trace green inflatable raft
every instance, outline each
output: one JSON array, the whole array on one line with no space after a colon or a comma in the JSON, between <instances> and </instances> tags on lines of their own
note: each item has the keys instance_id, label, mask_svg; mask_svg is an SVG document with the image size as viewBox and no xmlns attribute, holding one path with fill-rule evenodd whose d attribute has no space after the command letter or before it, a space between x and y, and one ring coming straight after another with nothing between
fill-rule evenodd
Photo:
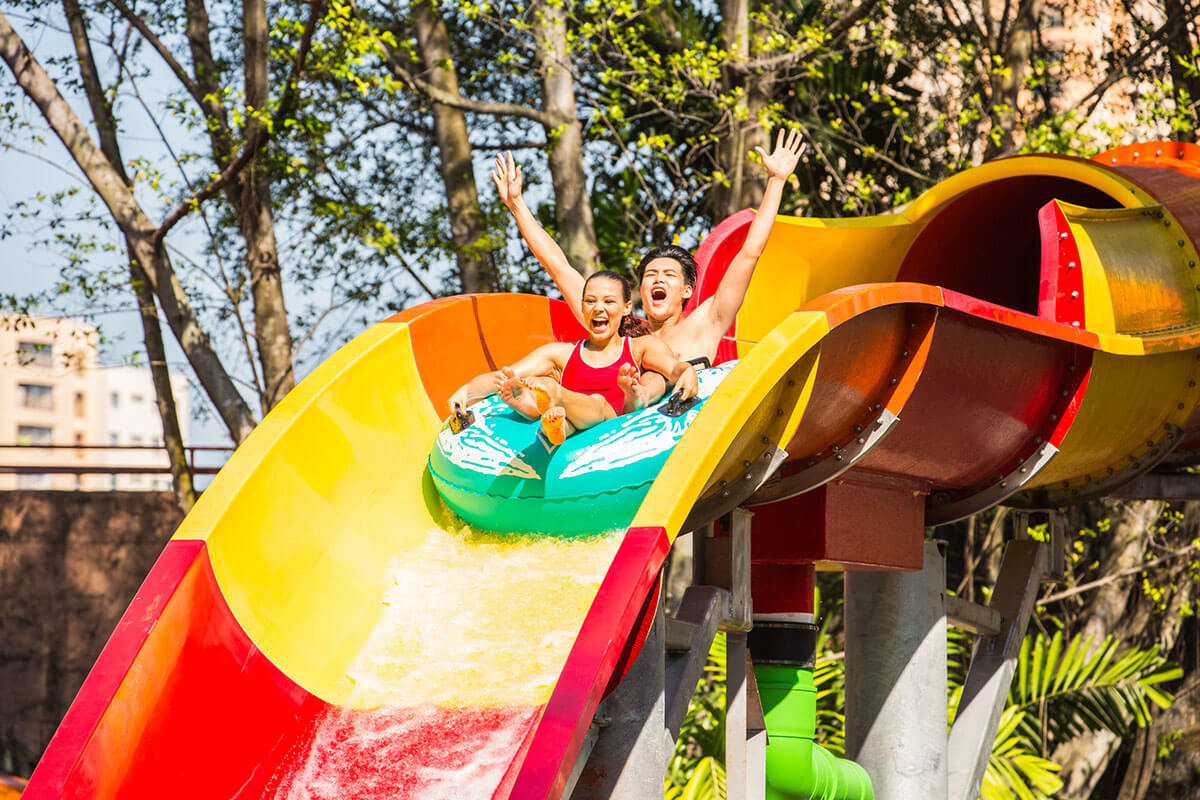
<instances>
[{"instance_id":1,"label":"green inflatable raft","mask_svg":"<svg viewBox=\"0 0 1200 800\"><path fill-rule=\"evenodd\" d=\"M542 437L538 421L529 421L493 395L471 407L475 422L455 434L448 421L440 431L428 461L434 483L449 507L470 525L483 530L508 533L536 533L561 536L583 536L627 528L672 449L736 361L700 370L698 402L674 417L669 397L647 408L575 434L556 448Z\"/></svg>"}]
</instances>

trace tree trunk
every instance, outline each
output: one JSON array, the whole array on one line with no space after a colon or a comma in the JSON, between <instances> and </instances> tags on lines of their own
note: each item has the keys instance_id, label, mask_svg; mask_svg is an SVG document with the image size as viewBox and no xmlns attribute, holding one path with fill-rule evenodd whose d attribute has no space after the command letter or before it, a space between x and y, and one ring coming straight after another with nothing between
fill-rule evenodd
<instances>
[{"instance_id":1,"label":"tree trunk","mask_svg":"<svg viewBox=\"0 0 1200 800\"><path fill-rule=\"evenodd\" d=\"M713 225L742 209L757 206L766 186L766 174L746 158L758 146L770 150L770 132L763 128L759 117L769 101L771 81L767 74L755 74L742 69L726 69L724 83L725 93L741 90L737 106L730 114L728 127L723 133L717 146L717 167L725 180L714 189L712 219ZM751 58L750 0L722 0L722 45L738 62Z\"/></svg>"},{"instance_id":2,"label":"tree trunk","mask_svg":"<svg viewBox=\"0 0 1200 800\"><path fill-rule=\"evenodd\" d=\"M480 207L472 162L472 150L468 135L465 112L435 101L432 103L435 135L440 157L440 169L445 189L452 237L463 292L488 292L496 288L487 253L480 247L487 230L486 219ZM454 95L460 94L450 43L444 21L429 0L421 0L412 4L412 15L415 25L418 50L429 83Z\"/></svg>"},{"instance_id":3,"label":"tree trunk","mask_svg":"<svg viewBox=\"0 0 1200 800\"><path fill-rule=\"evenodd\" d=\"M578 118L567 31L565 3L543 2L535 6L534 34L543 90L543 109L550 120L546 133L549 146L549 165L555 197L555 212L560 244L572 265L585 276L601 268L583 160L582 139L582 126Z\"/></svg>"},{"instance_id":4,"label":"tree trunk","mask_svg":"<svg viewBox=\"0 0 1200 800\"><path fill-rule=\"evenodd\" d=\"M284 298L273 221L269 175L260 149L240 175L239 227L244 240L254 305L255 333L262 373L264 393L261 401L264 414L295 386L292 362L292 344ZM265 0L245 0L243 7L244 69L244 84L248 119L245 130L246 147L266 133L260 115L266 113L269 97L268 52L268 29Z\"/></svg>"},{"instance_id":5,"label":"tree trunk","mask_svg":"<svg viewBox=\"0 0 1200 800\"><path fill-rule=\"evenodd\" d=\"M1139 602L1140 596L1136 574L1104 584L1091 595L1073 635L1093 638L1093 649L1105 636L1112 635L1132 643L1149 644L1139 641L1154 618L1144 603ZM1112 575L1133 569L1145 560L1151 529L1158 523L1165 506L1161 501L1131 501L1110 507L1111 527L1101 559L1100 575ZM1063 767L1060 776L1065 784L1062 794L1066 797L1089 797L1122 742L1111 733L1101 732L1086 734L1057 749L1052 758ZM1163 643L1160 636L1155 636L1155 643ZM1174 636L1164 650L1169 650Z\"/></svg>"},{"instance_id":6,"label":"tree trunk","mask_svg":"<svg viewBox=\"0 0 1200 800\"><path fill-rule=\"evenodd\" d=\"M1021 119L1019 106L1020 94L1032 55L1034 41L1043 0L1018 0L1018 6L1010 31L1006 37L1001 30L998 38L1003 44L1003 54L1004 69L992 76L991 118L993 127L987 141L984 158L988 160L1013 152L1016 147L1014 133Z\"/></svg>"},{"instance_id":7,"label":"tree trunk","mask_svg":"<svg viewBox=\"0 0 1200 800\"><path fill-rule=\"evenodd\" d=\"M154 235L156 228L142 210L120 175L95 144L82 123L59 93L56 86L12 27L4 14L0 13L0 55L11 70L17 83L36 106L49 126L63 143L106 206L131 247L137 263L148 266L146 276L162 307L166 320L194 371L235 442L241 442L254 426L254 419L195 316L163 248L155 245Z\"/></svg>"},{"instance_id":8,"label":"tree trunk","mask_svg":"<svg viewBox=\"0 0 1200 800\"><path fill-rule=\"evenodd\" d=\"M131 287L137 300L149 365L155 389L157 407L162 426L164 447L172 474L172 482L176 503L185 514L195 505L196 497L183 440L153 293L143 269L134 256L132 244L127 240L126 245ZM127 185L133 187L125 171L116 135L116 123L99 78L88 36L86 19L77 0L62 0L74 43L86 94L99 137L101 150Z\"/></svg>"},{"instance_id":9,"label":"tree trunk","mask_svg":"<svg viewBox=\"0 0 1200 800\"><path fill-rule=\"evenodd\" d=\"M1168 20L1173 20L1175 24L1167 38L1167 55L1172 83L1173 95L1177 108L1191 120L1192 126L1190 130L1177 130L1177 135L1180 140L1195 142L1200 140L1200 73L1188 69L1179 59L1196 65L1200 58L1196 48L1200 43L1200 30L1197 31L1197 40L1193 39L1188 26L1197 27L1196 8L1188 10L1181 0L1164 0L1164 10Z\"/></svg>"}]
</instances>

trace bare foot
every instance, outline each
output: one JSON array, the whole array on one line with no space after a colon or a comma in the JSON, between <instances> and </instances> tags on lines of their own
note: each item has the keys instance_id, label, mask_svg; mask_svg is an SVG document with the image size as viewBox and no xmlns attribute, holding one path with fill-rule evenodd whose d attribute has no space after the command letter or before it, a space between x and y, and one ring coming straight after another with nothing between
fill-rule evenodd
<instances>
[{"instance_id":1,"label":"bare foot","mask_svg":"<svg viewBox=\"0 0 1200 800\"><path fill-rule=\"evenodd\" d=\"M565 411L561 406L556 406L549 409L541 415L541 428L547 439L554 445L561 445L571 433L570 423L566 420Z\"/></svg>"},{"instance_id":2,"label":"bare foot","mask_svg":"<svg viewBox=\"0 0 1200 800\"><path fill-rule=\"evenodd\" d=\"M640 382L640 376L636 367L631 364L624 364L619 367L617 382L623 393L623 399L622 414L628 414L642 409L646 405L643 388Z\"/></svg>"},{"instance_id":3,"label":"bare foot","mask_svg":"<svg viewBox=\"0 0 1200 800\"><path fill-rule=\"evenodd\" d=\"M544 413L553 406L553 402L552 397L546 387L549 379L541 378L523 379L522 385L533 398L539 415Z\"/></svg>"},{"instance_id":4,"label":"bare foot","mask_svg":"<svg viewBox=\"0 0 1200 800\"><path fill-rule=\"evenodd\" d=\"M512 368L507 366L501 368L502 377L496 379L497 393L504 402L519 413L530 419L536 419L541 413L537 406L536 400L533 392L527 391L524 380L516 376Z\"/></svg>"}]
</instances>

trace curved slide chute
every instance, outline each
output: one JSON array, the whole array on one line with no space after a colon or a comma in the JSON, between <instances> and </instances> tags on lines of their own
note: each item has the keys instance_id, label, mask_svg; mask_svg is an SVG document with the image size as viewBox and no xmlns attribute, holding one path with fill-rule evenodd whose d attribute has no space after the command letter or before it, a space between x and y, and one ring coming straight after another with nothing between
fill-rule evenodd
<instances>
[{"instance_id":1,"label":"curved slide chute","mask_svg":"<svg viewBox=\"0 0 1200 800\"><path fill-rule=\"evenodd\" d=\"M562 303L517 294L455 297L417 307L370 329L321 365L264 420L223 469L165 549L73 703L28 787L28 797L312 797L559 797L597 706L637 650L652 610L659 570L673 538L742 504L754 507L757 520L834 513L813 490L832 481L866 482L893 492L917 531L1003 502L1043 507L1099 496L1166 460L1187 461L1200 425L1200 280L1196 268L1200 215L1200 155L1190 146L1154 142L1105 153L1094 161L1033 155L992 162L943 182L894 215L850 220L779 218L722 356L740 358L667 461L627 532L579 541L495 536L465 529L443 508L425 463L451 392L468 377L507 363L545 341L576 339L581 333ZM921 563L921 538L855 541L797 532L770 538L756 559L915 570ZM718 225L701 248L700 297L712 291L745 235L752 211Z\"/></svg>"}]
</instances>

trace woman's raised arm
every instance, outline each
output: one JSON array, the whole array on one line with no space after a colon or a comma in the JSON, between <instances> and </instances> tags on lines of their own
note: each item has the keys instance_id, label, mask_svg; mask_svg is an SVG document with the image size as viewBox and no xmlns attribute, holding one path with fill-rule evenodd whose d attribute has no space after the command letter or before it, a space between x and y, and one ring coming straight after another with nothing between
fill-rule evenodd
<instances>
[{"instance_id":1,"label":"woman's raised arm","mask_svg":"<svg viewBox=\"0 0 1200 800\"><path fill-rule=\"evenodd\" d=\"M493 180L497 186L501 199L512 214L525 241L533 254L546 269L578 321L586 325L582 314L581 299L585 278L571 265L562 249L538 222L524 201L522 195L522 176L521 167L515 163L511 151L496 157L492 173Z\"/></svg>"}]
</instances>

